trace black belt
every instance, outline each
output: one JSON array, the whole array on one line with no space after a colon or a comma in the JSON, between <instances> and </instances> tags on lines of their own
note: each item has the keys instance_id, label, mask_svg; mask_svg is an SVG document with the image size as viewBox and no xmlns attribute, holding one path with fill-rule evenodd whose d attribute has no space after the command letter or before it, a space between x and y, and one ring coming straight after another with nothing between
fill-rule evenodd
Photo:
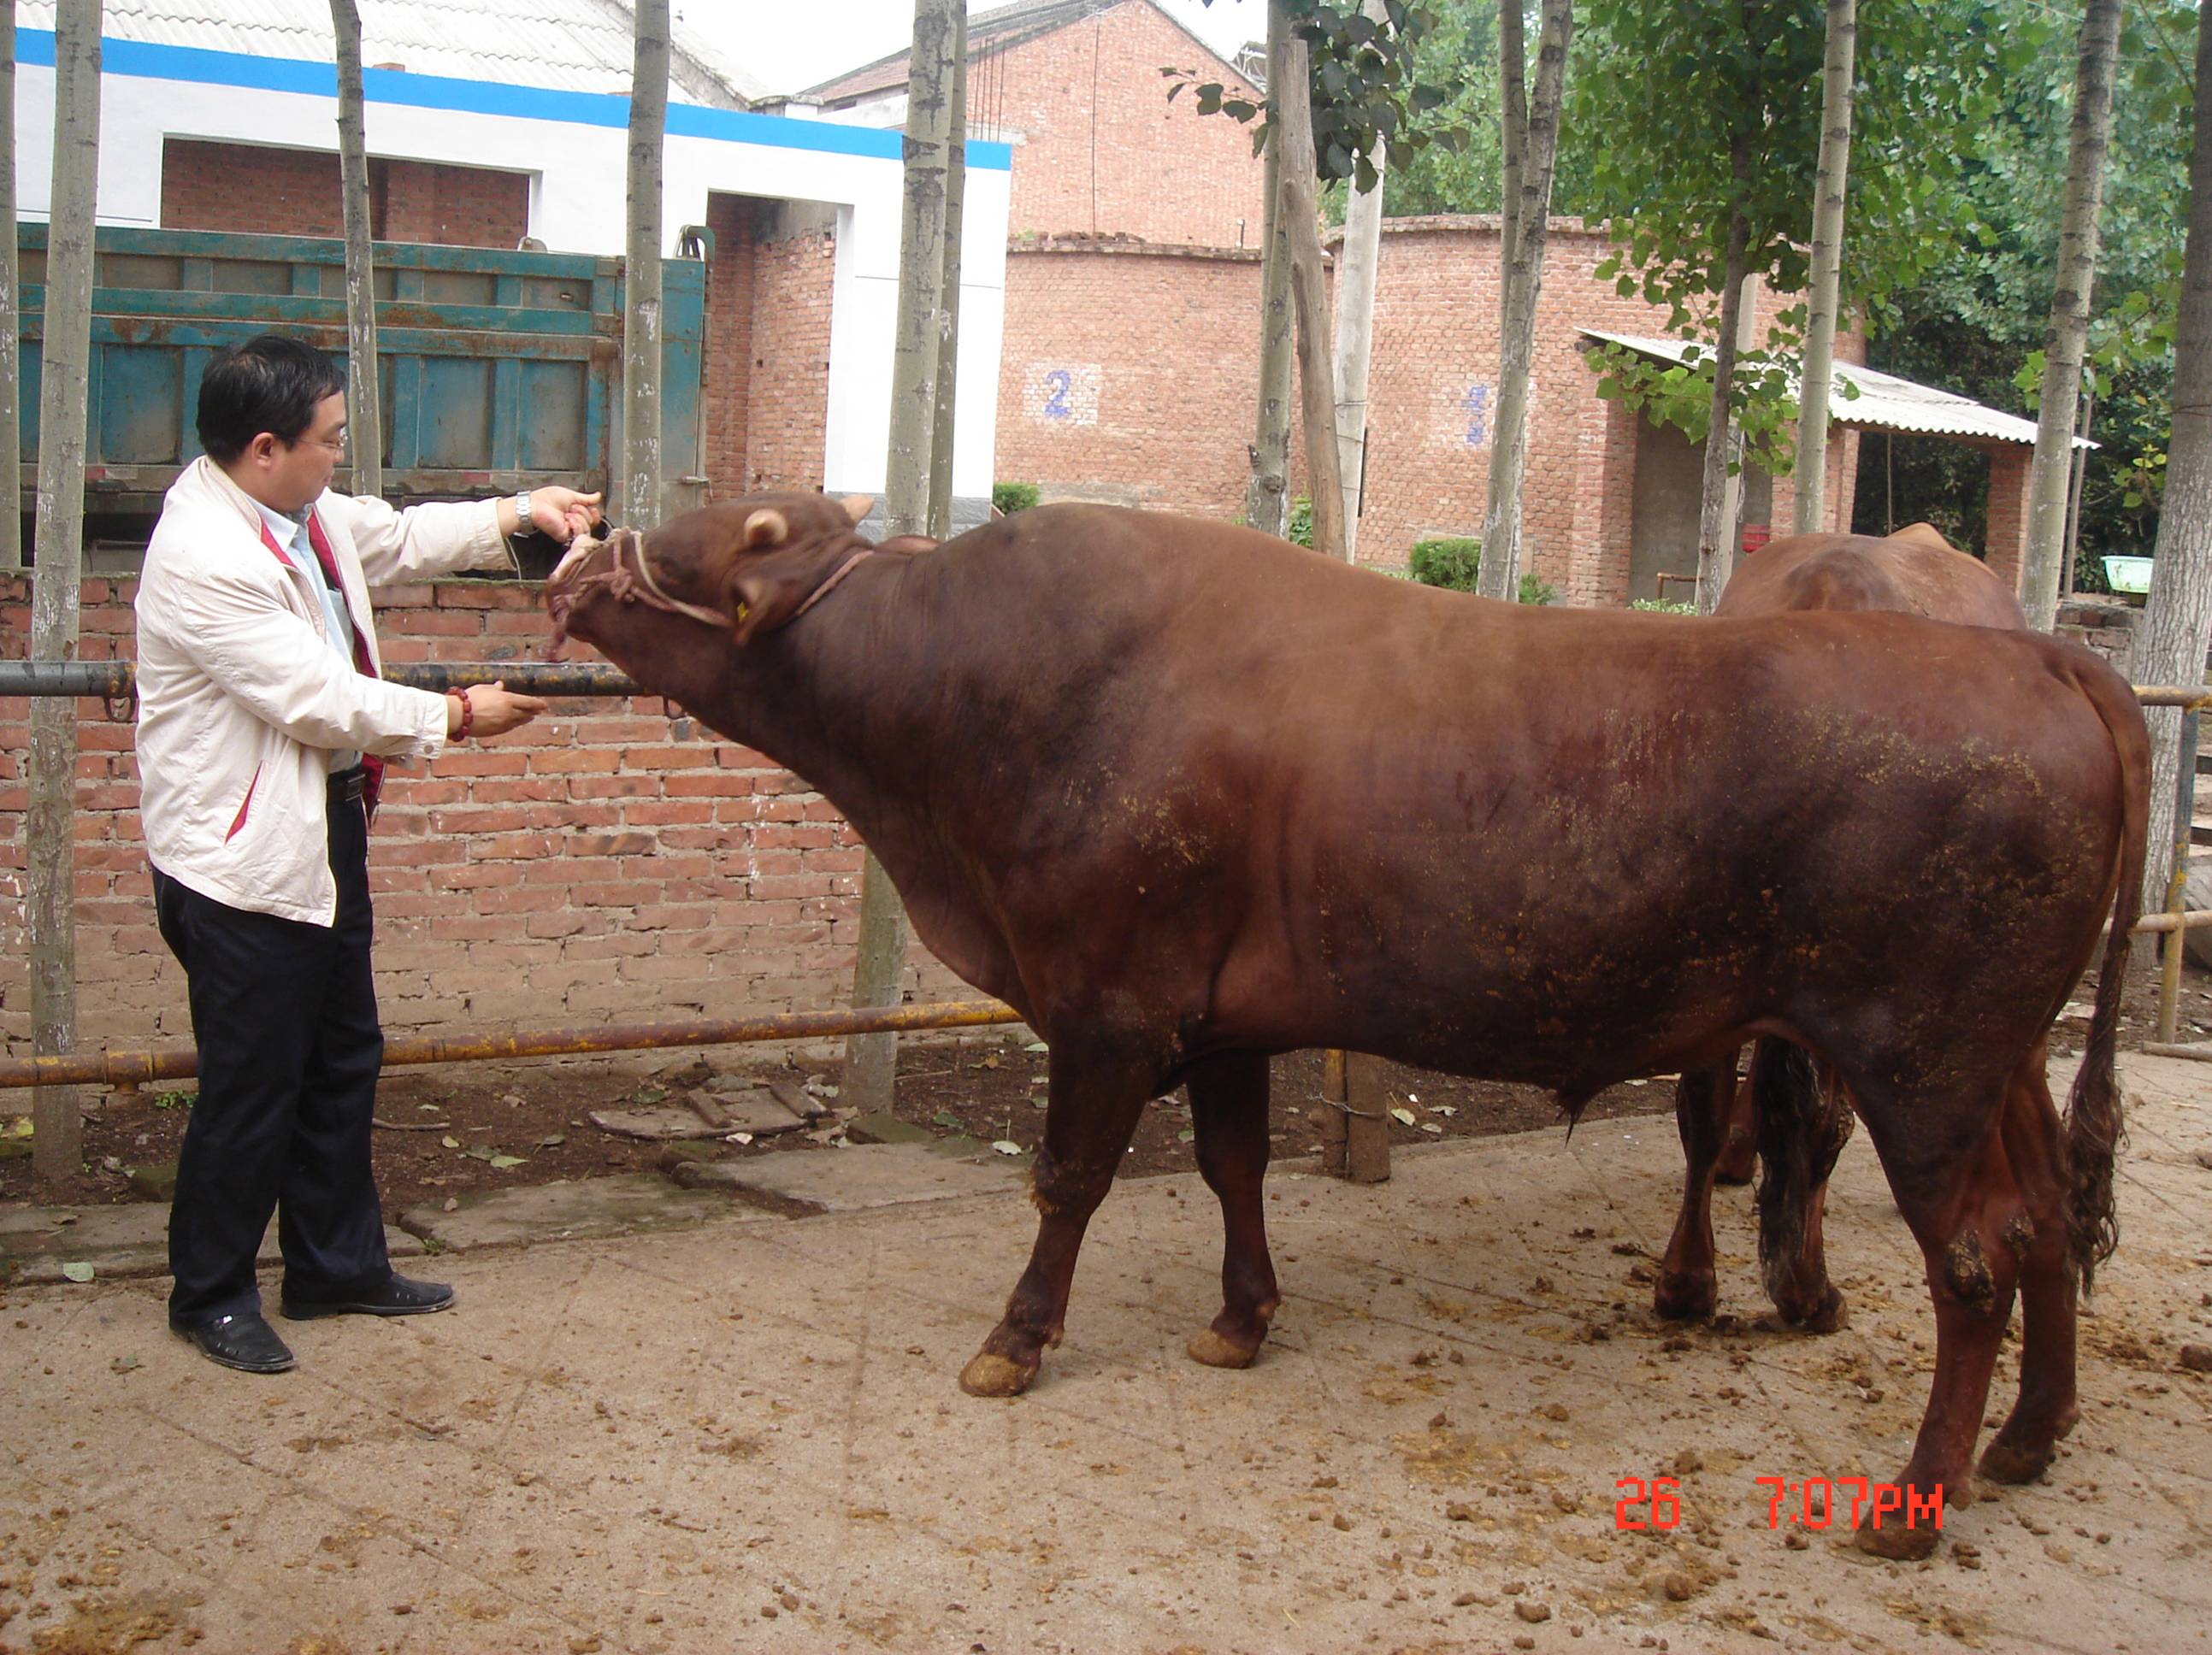
<instances>
[{"instance_id":1,"label":"black belt","mask_svg":"<svg viewBox=\"0 0 2212 1655\"><path fill-rule=\"evenodd\" d=\"M343 802L357 801L364 796L367 781L366 767L357 766L348 770L331 773L328 779L329 795L332 800Z\"/></svg>"}]
</instances>

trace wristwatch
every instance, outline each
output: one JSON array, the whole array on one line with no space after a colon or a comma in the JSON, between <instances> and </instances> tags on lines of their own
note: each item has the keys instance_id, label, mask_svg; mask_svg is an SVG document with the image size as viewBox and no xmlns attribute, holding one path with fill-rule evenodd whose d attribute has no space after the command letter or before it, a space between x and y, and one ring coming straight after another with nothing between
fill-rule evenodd
<instances>
[{"instance_id":1,"label":"wristwatch","mask_svg":"<svg viewBox=\"0 0 2212 1655\"><path fill-rule=\"evenodd\" d=\"M536 529L531 515L532 490L525 489L516 492L512 500L516 519L514 533L520 535L536 533Z\"/></svg>"}]
</instances>

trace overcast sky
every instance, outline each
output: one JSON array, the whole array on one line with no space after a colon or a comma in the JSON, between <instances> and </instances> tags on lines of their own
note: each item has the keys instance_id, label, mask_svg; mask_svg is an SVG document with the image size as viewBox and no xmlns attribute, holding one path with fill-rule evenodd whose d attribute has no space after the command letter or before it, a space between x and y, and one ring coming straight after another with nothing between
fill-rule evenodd
<instances>
[{"instance_id":1,"label":"overcast sky","mask_svg":"<svg viewBox=\"0 0 2212 1655\"><path fill-rule=\"evenodd\" d=\"M794 91L904 48L911 41L914 0L817 0L796 5L790 0L673 0L674 13L690 27L714 43L738 68L778 91ZM1265 0L1159 0L1164 9L1224 57L1249 39L1261 39L1265 33ZM971 15L996 9L1005 0L971 4Z\"/></svg>"}]
</instances>

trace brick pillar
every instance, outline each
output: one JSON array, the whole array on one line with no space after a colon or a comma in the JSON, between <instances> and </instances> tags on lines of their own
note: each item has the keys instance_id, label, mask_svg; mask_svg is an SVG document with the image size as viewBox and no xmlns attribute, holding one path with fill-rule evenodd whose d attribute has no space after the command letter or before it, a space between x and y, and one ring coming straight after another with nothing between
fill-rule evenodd
<instances>
[{"instance_id":1,"label":"brick pillar","mask_svg":"<svg viewBox=\"0 0 2212 1655\"><path fill-rule=\"evenodd\" d=\"M1569 538L1565 599L1571 604L1590 607L1625 605L1632 595L1628 590L1631 561L1636 452L1641 417L1617 400L1597 398L1593 391L1584 403L1577 438L1574 515Z\"/></svg>"},{"instance_id":2,"label":"brick pillar","mask_svg":"<svg viewBox=\"0 0 2212 1655\"><path fill-rule=\"evenodd\" d=\"M2033 448L2025 444L2008 444L1990 450L1987 525L1984 555L1990 567L2016 594L2020 590L2024 567L2028 524L2029 482Z\"/></svg>"},{"instance_id":3,"label":"brick pillar","mask_svg":"<svg viewBox=\"0 0 2212 1655\"><path fill-rule=\"evenodd\" d=\"M708 270L706 310L706 382L703 390L702 472L708 477L710 498L726 498L748 493L747 460L752 377L756 258L752 204L744 198L716 191L708 197L708 223L714 237L714 258Z\"/></svg>"}]
</instances>

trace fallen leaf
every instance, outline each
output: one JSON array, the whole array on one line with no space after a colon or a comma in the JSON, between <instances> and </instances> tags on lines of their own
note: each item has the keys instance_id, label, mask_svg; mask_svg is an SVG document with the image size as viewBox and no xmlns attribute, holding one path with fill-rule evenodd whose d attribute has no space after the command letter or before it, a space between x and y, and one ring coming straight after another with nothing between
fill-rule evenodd
<instances>
[{"instance_id":1,"label":"fallen leaf","mask_svg":"<svg viewBox=\"0 0 2212 1655\"><path fill-rule=\"evenodd\" d=\"M748 1144L753 1141L753 1135L746 1131L738 1131L729 1135L725 1141L742 1145Z\"/></svg>"},{"instance_id":2,"label":"fallen leaf","mask_svg":"<svg viewBox=\"0 0 2212 1655\"><path fill-rule=\"evenodd\" d=\"M1001 1139L994 1142L991 1147L996 1151L1003 1155L1016 1155L1024 1152L1021 1145L1012 1141Z\"/></svg>"},{"instance_id":3,"label":"fallen leaf","mask_svg":"<svg viewBox=\"0 0 2212 1655\"><path fill-rule=\"evenodd\" d=\"M61 1266L62 1274L68 1280L74 1282L84 1283L92 1282L95 1276L95 1268L91 1263L77 1261L64 1262Z\"/></svg>"},{"instance_id":4,"label":"fallen leaf","mask_svg":"<svg viewBox=\"0 0 2212 1655\"><path fill-rule=\"evenodd\" d=\"M1028 1052L1037 1053L1046 1052L1048 1049L1047 1042L1038 1041L1026 1045L1024 1049Z\"/></svg>"},{"instance_id":5,"label":"fallen leaf","mask_svg":"<svg viewBox=\"0 0 2212 1655\"><path fill-rule=\"evenodd\" d=\"M1441 1135L1444 1129L1439 1125L1431 1122L1420 1123L1420 1130L1427 1133L1437 1135Z\"/></svg>"},{"instance_id":6,"label":"fallen leaf","mask_svg":"<svg viewBox=\"0 0 2212 1655\"><path fill-rule=\"evenodd\" d=\"M125 1374L141 1367L140 1360L134 1355L118 1356L112 1360L110 1365L111 1371L118 1374Z\"/></svg>"},{"instance_id":7,"label":"fallen leaf","mask_svg":"<svg viewBox=\"0 0 2212 1655\"><path fill-rule=\"evenodd\" d=\"M442 1206L442 1210L448 1212L458 1210L460 1204L457 1197L447 1197Z\"/></svg>"},{"instance_id":8,"label":"fallen leaf","mask_svg":"<svg viewBox=\"0 0 2212 1655\"><path fill-rule=\"evenodd\" d=\"M542 1149L548 1149L558 1146L565 1143L566 1134L562 1132L556 1132L537 1139L534 1146Z\"/></svg>"},{"instance_id":9,"label":"fallen leaf","mask_svg":"<svg viewBox=\"0 0 2212 1655\"><path fill-rule=\"evenodd\" d=\"M1030 1107L1042 1109L1048 1107L1049 1100L1048 1094L1038 1094L1032 1096L1030 1100Z\"/></svg>"},{"instance_id":10,"label":"fallen leaf","mask_svg":"<svg viewBox=\"0 0 2212 1655\"><path fill-rule=\"evenodd\" d=\"M441 1139L442 1145L449 1149L458 1149L461 1147L459 1139L448 1134Z\"/></svg>"},{"instance_id":11,"label":"fallen leaf","mask_svg":"<svg viewBox=\"0 0 2212 1655\"><path fill-rule=\"evenodd\" d=\"M1194 1129L1186 1128L1177 1133L1177 1141L1181 1143L1189 1143L1194 1141L1195 1133Z\"/></svg>"},{"instance_id":12,"label":"fallen leaf","mask_svg":"<svg viewBox=\"0 0 2212 1655\"><path fill-rule=\"evenodd\" d=\"M1392 1117L1406 1125L1411 1126L1416 1124L1415 1118L1410 1110L1401 1106L1394 1106L1389 1112Z\"/></svg>"},{"instance_id":13,"label":"fallen leaf","mask_svg":"<svg viewBox=\"0 0 2212 1655\"><path fill-rule=\"evenodd\" d=\"M960 1118L947 1109L940 1109L933 1113L931 1118L933 1124L957 1130L963 1125Z\"/></svg>"},{"instance_id":14,"label":"fallen leaf","mask_svg":"<svg viewBox=\"0 0 2212 1655\"><path fill-rule=\"evenodd\" d=\"M641 1104L655 1104L664 1101L667 1095L665 1089L657 1086L647 1085L640 1087L632 1093L633 1100Z\"/></svg>"},{"instance_id":15,"label":"fallen leaf","mask_svg":"<svg viewBox=\"0 0 2212 1655\"><path fill-rule=\"evenodd\" d=\"M1455 1116L1458 1112L1456 1106L1447 1105L1431 1106L1431 1113L1448 1117Z\"/></svg>"},{"instance_id":16,"label":"fallen leaf","mask_svg":"<svg viewBox=\"0 0 2212 1655\"><path fill-rule=\"evenodd\" d=\"M509 1154L494 1154L488 1158L489 1165L495 1169L503 1169L525 1164L525 1158Z\"/></svg>"}]
</instances>

